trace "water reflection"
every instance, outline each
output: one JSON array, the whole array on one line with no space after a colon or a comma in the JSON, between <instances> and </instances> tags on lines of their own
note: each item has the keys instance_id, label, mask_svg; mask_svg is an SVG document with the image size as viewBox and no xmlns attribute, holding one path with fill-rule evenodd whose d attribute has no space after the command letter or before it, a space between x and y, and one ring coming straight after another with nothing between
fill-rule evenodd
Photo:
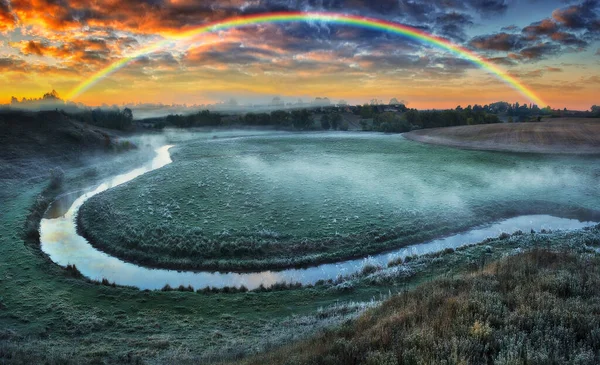
<instances>
[{"instance_id":1,"label":"water reflection","mask_svg":"<svg viewBox=\"0 0 600 365\"><path fill-rule=\"evenodd\" d=\"M478 242L490 237L495 237L504 232L510 233L520 230L524 231L545 229L560 230L580 229L597 223L562 218L546 215L528 215L508 219L462 233L420 244L413 245L391 252L377 255L364 259L353 260L301 269L291 269L280 271L267 271L251 273L187 272L159 269L149 269L125 262L95 249L82 237L76 233L75 216L80 206L88 199L96 194L131 180L147 172L160 168L171 162L169 151L170 146L164 146L156 150L157 156L148 165L117 176L77 198L63 215L56 217L56 212L41 220L40 237L42 250L56 263L62 266L74 264L85 277L97 280L105 278L120 285L134 286L143 289L159 289L168 284L172 287L192 285L194 288L234 286L244 285L251 290L262 285L268 287L278 282L299 282L303 284L313 284L319 280L335 279L340 275L348 275L361 270L365 263L386 266L389 261L397 258L434 252Z\"/></svg>"}]
</instances>

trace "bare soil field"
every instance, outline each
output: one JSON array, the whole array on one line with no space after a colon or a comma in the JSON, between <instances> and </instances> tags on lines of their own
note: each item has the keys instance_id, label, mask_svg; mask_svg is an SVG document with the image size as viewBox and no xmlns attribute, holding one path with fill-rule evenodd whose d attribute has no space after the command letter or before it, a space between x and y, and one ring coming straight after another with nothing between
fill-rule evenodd
<instances>
[{"instance_id":1,"label":"bare soil field","mask_svg":"<svg viewBox=\"0 0 600 365\"><path fill-rule=\"evenodd\" d=\"M585 154L593 154L600 153L600 118L558 118L532 123L509 123L451 127L413 131L403 135L408 139L426 143L469 149L521 152L554 153Z\"/></svg>"}]
</instances>

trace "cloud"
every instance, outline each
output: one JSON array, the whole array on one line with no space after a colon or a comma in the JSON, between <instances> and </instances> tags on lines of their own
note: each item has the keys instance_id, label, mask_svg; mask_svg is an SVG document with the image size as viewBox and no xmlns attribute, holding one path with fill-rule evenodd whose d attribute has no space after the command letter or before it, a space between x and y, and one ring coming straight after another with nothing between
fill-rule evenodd
<instances>
[{"instance_id":1,"label":"cloud","mask_svg":"<svg viewBox=\"0 0 600 365\"><path fill-rule=\"evenodd\" d=\"M487 60L496 64L502 65L505 66L514 66L516 63L512 58L508 57L495 57L491 58L488 58Z\"/></svg>"},{"instance_id":2,"label":"cloud","mask_svg":"<svg viewBox=\"0 0 600 365\"><path fill-rule=\"evenodd\" d=\"M539 60L544 59L548 56L557 54L560 50L560 46L547 42L545 43L541 43L530 47L523 48L519 53L515 54L511 54L510 57L521 60L530 61L535 61Z\"/></svg>"},{"instance_id":3,"label":"cloud","mask_svg":"<svg viewBox=\"0 0 600 365\"><path fill-rule=\"evenodd\" d=\"M20 71L24 70L27 66L27 62L26 62L21 59L14 57L0 57L0 71L6 72L11 71Z\"/></svg>"},{"instance_id":4,"label":"cloud","mask_svg":"<svg viewBox=\"0 0 600 365\"><path fill-rule=\"evenodd\" d=\"M478 12L485 15L493 15L505 13L508 9L509 5L509 2L504 0L468 0L465 2L471 5L469 6Z\"/></svg>"},{"instance_id":5,"label":"cloud","mask_svg":"<svg viewBox=\"0 0 600 365\"><path fill-rule=\"evenodd\" d=\"M551 19L545 19L538 22L533 23L530 25L523 28L522 32L530 37L530 39L536 39L540 36L546 35L550 35L558 31L559 27L558 24Z\"/></svg>"},{"instance_id":6,"label":"cloud","mask_svg":"<svg viewBox=\"0 0 600 365\"><path fill-rule=\"evenodd\" d=\"M478 36L472 39L469 43L472 47L483 50L504 51L514 51L523 48L526 44L522 36L520 35L506 33L503 32L494 34Z\"/></svg>"},{"instance_id":7,"label":"cloud","mask_svg":"<svg viewBox=\"0 0 600 365\"><path fill-rule=\"evenodd\" d=\"M575 34L564 32L556 32L550 35L551 39L560 43L567 46L572 46L580 48L585 48L590 44L582 39L578 38Z\"/></svg>"},{"instance_id":8,"label":"cloud","mask_svg":"<svg viewBox=\"0 0 600 365\"><path fill-rule=\"evenodd\" d=\"M8 31L14 29L16 25L16 19L11 9L11 3L7 0L0 0L0 32Z\"/></svg>"},{"instance_id":9,"label":"cloud","mask_svg":"<svg viewBox=\"0 0 600 365\"><path fill-rule=\"evenodd\" d=\"M185 55L185 65L212 65L216 64L235 65L246 65L254 63L262 62L277 55L274 51L257 47L250 47L246 46L242 43L227 42L218 44L210 47L197 50L192 49Z\"/></svg>"},{"instance_id":10,"label":"cloud","mask_svg":"<svg viewBox=\"0 0 600 365\"><path fill-rule=\"evenodd\" d=\"M464 41L466 38L464 27L474 25L472 16L462 13L452 12L441 15L436 18L435 25L437 32L446 37Z\"/></svg>"},{"instance_id":11,"label":"cloud","mask_svg":"<svg viewBox=\"0 0 600 365\"><path fill-rule=\"evenodd\" d=\"M500 30L503 32L516 32L521 31L521 28L515 25L509 25L511 26L506 26L501 28Z\"/></svg>"},{"instance_id":12,"label":"cloud","mask_svg":"<svg viewBox=\"0 0 600 365\"><path fill-rule=\"evenodd\" d=\"M581 4L573 5L553 11L552 16L556 21L566 28L579 30L584 29L590 31L600 31L600 23L596 11L598 8L600 3L596 0L585 0Z\"/></svg>"}]
</instances>

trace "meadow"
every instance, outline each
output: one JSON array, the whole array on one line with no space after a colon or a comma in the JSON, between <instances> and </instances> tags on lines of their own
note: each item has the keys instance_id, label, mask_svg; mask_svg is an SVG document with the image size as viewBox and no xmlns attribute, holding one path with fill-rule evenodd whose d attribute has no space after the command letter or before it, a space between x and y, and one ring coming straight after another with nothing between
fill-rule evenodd
<instances>
[{"instance_id":1,"label":"meadow","mask_svg":"<svg viewBox=\"0 0 600 365\"><path fill-rule=\"evenodd\" d=\"M503 218L524 214L549 214L572 218L597 219L600 205L595 182L600 172L600 163L592 156L555 156L458 150L450 148L424 145L407 140L401 136L370 133L263 133L258 135L206 133L192 134L171 148L173 163L120 186L93 197L82 206L78 218L79 231L96 247L121 259L146 266L187 270L243 271L306 266L364 256L428 240Z\"/></svg>"},{"instance_id":2,"label":"meadow","mask_svg":"<svg viewBox=\"0 0 600 365\"><path fill-rule=\"evenodd\" d=\"M19 364L44 363L50 364L155 363L197 364L239 360L258 353L270 352L291 343L336 328L389 298L395 300L395 293L408 292L429 281L436 286L445 286L448 278L473 275L486 268L486 264L536 248L553 250L565 255L582 255L593 259L600 242L600 227L573 232L523 232L488 240L478 245L398 262L387 268L365 267L363 272L343 280L319 283L314 286L245 292L205 291L190 292L185 288L168 291L146 291L87 280L71 270L58 266L42 253L36 236L28 233L41 216L33 213L60 194L95 185L105 177L136 167L146 158L150 159L155 145L171 143L181 146L203 143L197 138L213 143L212 134L199 135L184 133L164 136L139 136L134 140L140 149L109 157L65 154L63 162L25 161L32 169L23 169L18 176L3 176L1 183L4 193L0 198L3 207L10 208L0 212L3 227L0 236L0 363ZM49 174L38 175L58 165L64 170L63 180L55 187ZM574 166L582 177L577 181L583 185L590 163L583 162ZM573 196L565 192L560 203L566 205ZM183 148L173 150L176 164ZM581 214L580 210L565 210L564 214ZM575 264L584 269L587 261L578 260ZM338 355L334 352L329 363L335 363ZM326 341L323 347L315 347L315 352L330 346ZM282 352L274 352L274 359L281 359ZM418 144L410 142L411 148L419 148ZM593 207L593 199L586 206ZM577 193L585 195L585 189Z\"/></svg>"}]
</instances>

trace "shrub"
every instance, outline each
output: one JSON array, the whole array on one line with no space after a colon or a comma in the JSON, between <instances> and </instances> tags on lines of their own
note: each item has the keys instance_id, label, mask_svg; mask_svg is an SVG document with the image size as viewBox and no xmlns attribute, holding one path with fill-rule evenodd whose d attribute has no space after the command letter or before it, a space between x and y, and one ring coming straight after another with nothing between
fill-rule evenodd
<instances>
[{"instance_id":1,"label":"shrub","mask_svg":"<svg viewBox=\"0 0 600 365\"><path fill-rule=\"evenodd\" d=\"M403 264L404 261L403 261L402 257L398 256L400 257L395 258L388 262L388 267L398 266Z\"/></svg>"},{"instance_id":2,"label":"shrub","mask_svg":"<svg viewBox=\"0 0 600 365\"><path fill-rule=\"evenodd\" d=\"M163 291L171 291L174 289L168 284L167 284L160 290Z\"/></svg>"},{"instance_id":3,"label":"shrub","mask_svg":"<svg viewBox=\"0 0 600 365\"><path fill-rule=\"evenodd\" d=\"M362 275L368 275L376 272L380 270L381 268L381 267L368 263L362 267L361 272Z\"/></svg>"},{"instance_id":4,"label":"shrub","mask_svg":"<svg viewBox=\"0 0 600 365\"><path fill-rule=\"evenodd\" d=\"M82 277L82 275L81 273L75 265L68 264L65 268L65 269L70 276L78 278Z\"/></svg>"}]
</instances>

